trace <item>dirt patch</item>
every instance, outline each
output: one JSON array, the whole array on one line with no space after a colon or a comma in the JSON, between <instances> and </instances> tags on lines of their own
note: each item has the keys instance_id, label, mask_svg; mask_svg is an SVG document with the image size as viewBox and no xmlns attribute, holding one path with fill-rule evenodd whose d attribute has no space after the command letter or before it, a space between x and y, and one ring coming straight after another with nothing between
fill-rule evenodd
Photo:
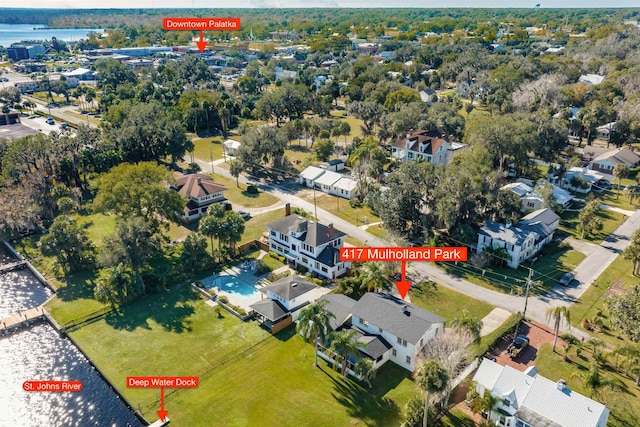
<instances>
[{"instance_id":1,"label":"dirt patch","mask_svg":"<svg viewBox=\"0 0 640 427\"><path fill-rule=\"evenodd\" d=\"M622 286L624 285L624 281L618 279L613 282L613 283L605 293L603 297L603 299L605 299L610 296L613 295L625 295L629 292Z\"/></svg>"},{"instance_id":2,"label":"dirt patch","mask_svg":"<svg viewBox=\"0 0 640 427\"><path fill-rule=\"evenodd\" d=\"M494 360L501 365L508 365L523 372L527 367L535 365L535 360L540 346L545 343L552 343L554 338L553 330L548 326L531 321L521 323L518 331L518 335L526 335L529 339L529 345L516 357L512 359L507 353L507 349L514 337L513 335L505 336L497 346L493 353ZM565 345L564 341L558 339L557 347Z\"/></svg>"}]
</instances>

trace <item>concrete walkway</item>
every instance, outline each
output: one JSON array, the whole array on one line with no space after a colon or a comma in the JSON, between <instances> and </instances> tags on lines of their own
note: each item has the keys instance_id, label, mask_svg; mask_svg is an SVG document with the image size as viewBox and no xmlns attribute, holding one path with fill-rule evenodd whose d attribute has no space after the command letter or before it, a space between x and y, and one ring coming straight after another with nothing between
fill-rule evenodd
<instances>
[{"instance_id":1,"label":"concrete walkway","mask_svg":"<svg viewBox=\"0 0 640 427\"><path fill-rule=\"evenodd\" d=\"M489 334L494 331L507 320L512 313L508 311L501 308L494 308L489 314L482 319L483 325L480 335L485 336Z\"/></svg>"},{"instance_id":2,"label":"concrete walkway","mask_svg":"<svg viewBox=\"0 0 640 427\"><path fill-rule=\"evenodd\" d=\"M601 209L608 210L622 214L629 217L635 213L635 211L626 210L619 208L611 206L605 204L601 204L600 207Z\"/></svg>"}]
</instances>

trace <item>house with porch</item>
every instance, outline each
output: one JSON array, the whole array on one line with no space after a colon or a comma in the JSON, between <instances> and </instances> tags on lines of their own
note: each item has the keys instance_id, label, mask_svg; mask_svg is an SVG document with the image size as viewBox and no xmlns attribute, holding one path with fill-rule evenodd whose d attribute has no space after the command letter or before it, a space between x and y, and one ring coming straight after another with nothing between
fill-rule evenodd
<instances>
[{"instance_id":1,"label":"house with porch","mask_svg":"<svg viewBox=\"0 0 640 427\"><path fill-rule=\"evenodd\" d=\"M481 252L488 247L493 249L502 248L507 252L507 265L512 268L518 268L520 263L532 257L540 251L542 247L551 241L561 218L550 209L544 208L532 212L524 217L516 224L503 224L491 221L487 221L478 232L477 252Z\"/></svg>"},{"instance_id":2,"label":"house with porch","mask_svg":"<svg viewBox=\"0 0 640 427\"><path fill-rule=\"evenodd\" d=\"M448 138L440 129L428 130L409 131L405 138L397 142L392 145L392 158L404 161L409 161L421 158L426 162L446 165L449 155L450 144Z\"/></svg>"},{"instance_id":3,"label":"house with porch","mask_svg":"<svg viewBox=\"0 0 640 427\"><path fill-rule=\"evenodd\" d=\"M473 379L476 390L481 397L488 391L494 397L501 399L496 408L487 414L490 422L495 425L509 427L606 427L610 411L607 407L570 389L564 379L554 382L540 375L533 365L523 372L506 365L502 365L484 358Z\"/></svg>"},{"instance_id":4,"label":"house with porch","mask_svg":"<svg viewBox=\"0 0 640 427\"><path fill-rule=\"evenodd\" d=\"M318 295L317 290L318 286L299 276L295 275L287 276L259 289L263 295L263 299L251 305L250 305L259 321L273 333L276 333L296 320L304 307L317 299Z\"/></svg>"},{"instance_id":5,"label":"house with porch","mask_svg":"<svg viewBox=\"0 0 640 427\"><path fill-rule=\"evenodd\" d=\"M222 202L226 200L224 193L228 188L216 182L209 176L209 175L197 173L197 174L178 175L176 185L171 187L181 195L188 199L188 202L181 218L185 222L189 222L200 218L205 215L208 209L212 204Z\"/></svg>"},{"instance_id":6,"label":"house with porch","mask_svg":"<svg viewBox=\"0 0 640 427\"><path fill-rule=\"evenodd\" d=\"M295 267L302 267L315 275L329 279L333 279L344 275L350 266L350 262L343 262L339 256L339 250L344 244L345 233L334 228L333 224L325 225L290 212L290 204L286 204L284 218L267 224L269 244L271 250L285 257L289 263Z\"/></svg>"},{"instance_id":7,"label":"house with porch","mask_svg":"<svg viewBox=\"0 0 640 427\"><path fill-rule=\"evenodd\" d=\"M358 348L363 355L372 359L378 368L389 360L410 371L414 370L418 360L418 356L426 344L444 330L445 319L396 297L388 294L370 292L364 294L358 302L344 295L326 295L320 298L328 300L326 308L336 316L332 321L331 325L334 330L353 329L357 332L355 338L362 346Z\"/></svg>"}]
</instances>

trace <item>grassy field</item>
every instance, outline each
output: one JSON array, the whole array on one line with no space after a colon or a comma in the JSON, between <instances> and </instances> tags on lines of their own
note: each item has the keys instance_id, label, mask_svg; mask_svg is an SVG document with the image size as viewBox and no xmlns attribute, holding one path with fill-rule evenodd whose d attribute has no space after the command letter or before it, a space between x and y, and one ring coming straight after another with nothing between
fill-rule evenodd
<instances>
[{"instance_id":1,"label":"grassy field","mask_svg":"<svg viewBox=\"0 0 640 427\"><path fill-rule=\"evenodd\" d=\"M608 365L600 368L599 372L602 378L612 380L622 385L622 391L614 392L607 389L601 389L601 394L592 396L592 391L584 386L581 379L577 375L587 373L590 364L594 363L592 354L590 349L583 349L579 357L573 350L569 350L569 360L565 361L561 355L551 351L551 344L542 344L538 352L536 360L536 366L542 375L553 381L565 379L569 388L603 403L611 410L608 427L626 427L637 426L640 418L640 400L638 396L639 390L632 379L614 369L613 357L609 359ZM563 353L562 348L558 352Z\"/></svg>"},{"instance_id":2,"label":"grassy field","mask_svg":"<svg viewBox=\"0 0 640 427\"><path fill-rule=\"evenodd\" d=\"M351 130L349 135L347 136L347 140L351 140L355 137L362 137L362 132L361 128L363 121L351 115L347 115L347 112L343 110L332 110L330 114L335 118L339 118L349 124ZM344 135L338 138L340 142L344 142Z\"/></svg>"},{"instance_id":3,"label":"grassy field","mask_svg":"<svg viewBox=\"0 0 640 427\"><path fill-rule=\"evenodd\" d=\"M383 240L387 240L389 239L389 235L382 224L377 225L371 226L366 229L367 232Z\"/></svg>"},{"instance_id":4,"label":"grassy field","mask_svg":"<svg viewBox=\"0 0 640 427\"><path fill-rule=\"evenodd\" d=\"M361 225L370 223L381 222L380 218L369 208L365 205L355 208L350 205L349 200L345 199L316 190L316 198L315 203L324 210L349 222L356 225ZM298 196L309 202L314 203L313 191L309 190L302 194L298 194Z\"/></svg>"},{"instance_id":5,"label":"grassy field","mask_svg":"<svg viewBox=\"0 0 640 427\"><path fill-rule=\"evenodd\" d=\"M155 412L159 407L157 389L130 389L125 387L126 376L199 376L199 388L191 390L167 391L164 404L174 425L183 426L211 424L229 426L266 426L299 425L302 419L305 425L353 425L388 426L401 424L405 403L419 391L410 379L410 373L390 363L379 372L371 390L350 380L344 381L338 373L321 361L319 369L313 366L313 349L289 328L275 336L271 336L254 322L244 323L224 312L221 318L191 291L183 287L175 287L164 294L151 296L137 302L119 315L110 315L72 332L71 336L92 358L96 364L136 408L140 408L149 421L157 419Z\"/></svg>"},{"instance_id":6,"label":"grassy field","mask_svg":"<svg viewBox=\"0 0 640 427\"><path fill-rule=\"evenodd\" d=\"M236 184L236 180L222 175L213 174L213 179L227 188L225 192L225 197L234 205L234 209L268 207L278 202L280 200L275 196L260 190L257 194L246 192L247 185L240 183L238 188Z\"/></svg>"},{"instance_id":7,"label":"grassy field","mask_svg":"<svg viewBox=\"0 0 640 427\"><path fill-rule=\"evenodd\" d=\"M251 240L259 239L266 230L266 224L277 220L284 217L284 208L282 208L251 217L246 223L245 228L245 232L243 233L241 242L247 242Z\"/></svg>"},{"instance_id":8,"label":"grassy field","mask_svg":"<svg viewBox=\"0 0 640 427\"><path fill-rule=\"evenodd\" d=\"M484 302L439 285L432 283L418 286L412 286L409 291L409 295L412 303L424 309L432 312L449 320L460 316L461 309L466 308L469 312L471 317L481 319L485 317L494 308L489 304Z\"/></svg>"},{"instance_id":9,"label":"grassy field","mask_svg":"<svg viewBox=\"0 0 640 427\"><path fill-rule=\"evenodd\" d=\"M215 160L224 158L222 141L221 137L213 137L211 138L207 138L197 139L193 141L194 146L193 155L196 159L208 162L211 161L211 156ZM188 152L185 158L190 159L190 155Z\"/></svg>"},{"instance_id":10,"label":"grassy field","mask_svg":"<svg viewBox=\"0 0 640 427\"><path fill-rule=\"evenodd\" d=\"M626 216L613 211L600 209L596 215L601 219L603 226L602 230L594 232L593 234L587 235L583 238L577 230L578 228L578 212L562 212L559 229L571 235L576 238L594 243L599 243L603 241L605 237L612 233L614 231L626 220Z\"/></svg>"},{"instance_id":11,"label":"grassy field","mask_svg":"<svg viewBox=\"0 0 640 427\"><path fill-rule=\"evenodd\" d=\"M508 267L500 268L493 266L487 266L482 269L477 269L469 263L441 263L441 267L451 274L465 279L478 285L510 294L523 294L529 270L523 267L516 270ZM556 246L555 241L546 246L531 267L534 269L533 282L531 289L531 294L543 294L555 286L564 273L573 269L585 258L584 254L578 251Z\"/></svg>"}]
</instances>

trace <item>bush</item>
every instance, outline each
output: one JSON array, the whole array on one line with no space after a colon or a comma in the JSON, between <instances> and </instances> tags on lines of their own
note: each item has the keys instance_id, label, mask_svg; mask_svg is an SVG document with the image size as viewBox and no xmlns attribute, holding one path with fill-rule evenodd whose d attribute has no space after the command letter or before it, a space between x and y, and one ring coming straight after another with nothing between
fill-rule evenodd
<instances>
[{"instance_id":1,"label":"bush","mask_svg":"<svg viewBox=\"0 0 640 427\"><path fill-rule=\"evenodd\" d=\"M349 200L349 203L352 208L357 208L361 207L361 202L357 199L359 198L353 198Z\"/></svg>"},{"instance_id":2,"label":"bush","mask_svg":"<svg viewBox=\"0 0 640 427\"><path fill-rule=\"evenodd\" d=\"M274 282L280 279L290 275L290 272L287 270L283 272L278 274L272 272L267 276L267 280L271 281L269 282Z\"/></svg>"},{"instance_id":3,"label":"bush","mask_svg":"<svg viewBox=\"0 0 640 427\"><path fill-rule=\"evenodd\" d=\"M285 257L280 255L273 251L269 251L268 254L271 257L281 262L282 263L286 263L286 259Z\"/></svg>"},{"instance_id":4,"label":"bush","mask_svg":"<svg viewBox=\"0 0 640 427\"><path fill-rule=\"evenodd\" d=\"M232 309L241 316L246 316L247 314L247 313L242 307L238 306L233 306Z\"/></svg>"},{"instance_id":5,"label":"bush","mask_svg":"<svg viewBox=\"0 0 640 427\"><path fill-rule=\"evenodd\" d=\"M558 336L568 344L571 345L577 345L581 343L581 341L575 336L569 333L564 333Z\"/></svg>"},{"instance_id":6,"label":"bush","mask_svg":"<svg viewBox=\"0 0 640 427\"><path fill-rule=\"evenodd\" d=\"M222 295L218 297L218 302L225 304L227 304L229 302L227 296L223 295Z\"/></svg>"},{"instance_id":7,"label":"bush","mask_svg":"<svg viewBox=\"0 0 640 427\"><path fill-rule=\"evenodd\" d=\"M272 271L272 268L268 265L263 262L264 261L258 260L257 264L257 268L256 275L261 275Z\"/></svg>"},{"instance_id":8,"label":"bush","mask_svg":"<svg viewBox=\"0 0 640 427\"><path fill-rule=\"evenodd\" d=\"M257 194L259 193L258 188L254 185L248 185L246 191L251 194Z\"/></svg>"}]
</instances>

